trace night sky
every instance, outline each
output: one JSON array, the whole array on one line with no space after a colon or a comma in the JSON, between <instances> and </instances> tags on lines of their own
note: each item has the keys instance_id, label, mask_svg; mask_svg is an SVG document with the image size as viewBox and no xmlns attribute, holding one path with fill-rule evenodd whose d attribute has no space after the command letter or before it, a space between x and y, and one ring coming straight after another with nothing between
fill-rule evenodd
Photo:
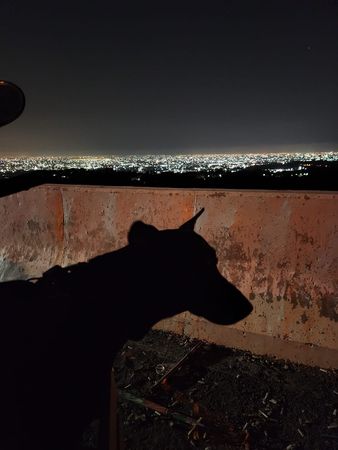
<instances>
[{"instance_id":1,"label":"night sky","mask_svg":"<svg viewBox=\"0 0 338 450\"><path fill-rule=\"evenodd\" d=\"M2 0L0 11L0 79L16 82L26 93L26 110L18 120L0 129L0 155L83 155L151 153L190 153L274 150L338 150L338 4L336 0L252 1L135 1L113 2L60 0L56 2Z\"/></svg>"}]
</instances>

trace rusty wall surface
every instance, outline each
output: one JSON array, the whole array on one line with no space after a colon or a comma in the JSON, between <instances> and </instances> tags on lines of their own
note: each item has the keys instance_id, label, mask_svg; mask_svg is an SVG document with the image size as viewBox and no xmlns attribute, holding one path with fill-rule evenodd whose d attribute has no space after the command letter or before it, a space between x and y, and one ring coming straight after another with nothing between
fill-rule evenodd
<instances>
[{"instance_id":1,"label":"rusty wall surface","mask_svg":"<svg viewBox=\"0 0 338 450\"><path fill-rule=\"evenodd\" d=\"M204 206L205 211L198 221L196 229L217 251L220 271L252 301L255 311L247 320L233 327L219 327L186 313L159 324L163 328L218 343L325 367L338 367L338 192L304 192L159 189L44 185L37 188L0 199L1 234L0 239L0 280L37 276L55 264L68 265L126 245L127 232L133 220L142 220L161 229L177 227Z\"/></svg>"}]
</instances>

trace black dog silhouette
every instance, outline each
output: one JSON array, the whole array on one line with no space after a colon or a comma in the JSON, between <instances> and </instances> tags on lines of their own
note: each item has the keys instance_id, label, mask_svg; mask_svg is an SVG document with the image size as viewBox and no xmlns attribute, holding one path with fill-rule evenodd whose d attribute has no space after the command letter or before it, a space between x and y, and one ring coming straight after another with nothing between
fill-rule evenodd
<instances>
[{"instance_id":1,"label":"black dog silhouette","mask_svg":"<svg viewBox=\"0 0 338 450\"><path fill-rule=\"evenodd\" d=\"M89 261L64 268L57 266L49 270L35 284L28 280L0 283L1 307L1 353L0 450L76 450L83 429L95 418L104 415L108 407L110 379L113 358L126 340L140 338L159 320L187 310L213 322L226 325L238 322L251 312L252 306L242 293L219 274L215 250L199 235L194 232L194 224L203 210L178 229L160 231L153 226L135 221L129 232L129 245L116 251L99 256Z\"/></svg>"}]
</instances>

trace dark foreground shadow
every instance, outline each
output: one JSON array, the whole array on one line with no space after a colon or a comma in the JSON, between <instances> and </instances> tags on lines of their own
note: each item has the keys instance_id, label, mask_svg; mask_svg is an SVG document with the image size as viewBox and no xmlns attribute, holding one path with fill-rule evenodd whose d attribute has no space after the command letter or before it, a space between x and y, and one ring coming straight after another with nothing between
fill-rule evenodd
<instances>
[{"instance_id":1,"label":"dark foreground shadow","mask_svg":"<svg viewBox=\"0 0 338 450\"><path fill-rule=\"evenodd\" d=\"M253 308L243 294L219 274L215 250L200 236L194 232L194 226L201 212L178 229L161 231L142 222L134 222L129 231L129 244L124 248L66 268L57 266L49 270L35 283L28 281L13 281L0 284L1 311L0 328L1 361L0 450L77 450L82 431L93 419L105 416L109 407L110 375L114 356L127 339L139 339L159 320L187 310L218 324L228 325L241 321Z\"/></svg>"}]
</instances>

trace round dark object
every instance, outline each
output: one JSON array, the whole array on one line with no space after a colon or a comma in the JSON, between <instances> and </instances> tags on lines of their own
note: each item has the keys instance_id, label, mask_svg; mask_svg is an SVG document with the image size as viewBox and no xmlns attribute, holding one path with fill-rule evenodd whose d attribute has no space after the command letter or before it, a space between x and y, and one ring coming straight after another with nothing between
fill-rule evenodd
<instances>
[{"instance_id":1,"label":"round dark object","mask_svg":"<svg viewBox=\"0 0 338 450\"><path fill-rule=\"evenodd\" d=\"M23 111L25 106L25 97L23 91L17 86L13 83L6 81L0 80L0 126L2 126L10 123L19 117Z\"/></svg>"}]
</instances>

